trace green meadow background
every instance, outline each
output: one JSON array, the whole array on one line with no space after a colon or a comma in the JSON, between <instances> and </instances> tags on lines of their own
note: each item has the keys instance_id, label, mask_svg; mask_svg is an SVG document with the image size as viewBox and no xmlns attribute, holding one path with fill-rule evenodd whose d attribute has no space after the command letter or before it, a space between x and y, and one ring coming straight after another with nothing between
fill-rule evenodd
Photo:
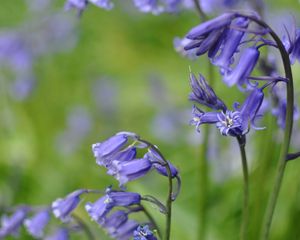
<instances>
[{"instance_id":1,"label":"green meadow background","mask_svg":"<svg viewBox=\"0 0 300 240\"><path fill-rule=\"evenodd\" d=\"M129 1L115 1L115 10L106 11L90 5L80 19L76 18L76 11L64 13L74 20L77 39L75 46L68 49L43 55L34 62L35 86L30 95L22 101L15 100L9 93L7 87L13 79L7 77L6 70L1 68L0 125L0 213L9 207L21 204L46 205L76 189L85 188L104 190L109 185L118 186L118 182L95 163L91 147L93 143L100 142L119 131L130 131L138 134L159 147L165 157L178 167L182 180L182 191L173 205L172 239L177 240L185 239L192 240L200 239L198 233L202 234L201 240L239 240L243 194L243 184L239 152L235 138L221 136L214 128L210 128L210 137L208 147L208 156L204 158L203 138L189 123L193 104L187 100L189 92L189 66L193 72L208 76L208 61L204 56L194 61L183 58L173 48L174 36L184 36L190 28L199 23L199 18L194 11L184 11L176 15L164 14L157 16L139 13ZM248 136L246 149L250 167L250 184L251 206L249 229L249 240L258 239L267 200L274 179L282 132L277 127L275 118L268 112L261 123L266 129L262 131L252 131ZM300 160L288 163L271 231L271 240L300 240ZM19 29L27 22L39 22L44 14L30 12L24 0L2 0L0 10L0 30ZM167 179L153 172L142 179L128 183L128 190L156 196L164 202L167 192ZM267 12L274 15L270 20L270 25L277 21L282 11L293 14L299 20L300 4L295 0L268 0ZM215 67L214 87L217 94L230 106L236 101L243 101L243 96L236 87L226 88ZM80 126L76 125L73 136L60 139L68 128L68 118L76 109L85 114L89 125L84 133L80 135ZM109 239L96 224L91 222L84 210L84 201L93 201L98 197L85 195L76 213L87 222L98 239ZM300 149L299 126L296 122L292 147L295 152ZM52 8L46 14L62 12L64 1L53 1ZM299 93L299 62L293 66L297 96ZM163 225L164 219L157 210L147 205L156 217L158 222ZM86 239L82 233L74 233L70 239ZM31 239L23 228L20 239ZM69 42L62 42L63 46L67 46ZM50 227L46 232L52 232Z\"/></svg>"}]
</instances>

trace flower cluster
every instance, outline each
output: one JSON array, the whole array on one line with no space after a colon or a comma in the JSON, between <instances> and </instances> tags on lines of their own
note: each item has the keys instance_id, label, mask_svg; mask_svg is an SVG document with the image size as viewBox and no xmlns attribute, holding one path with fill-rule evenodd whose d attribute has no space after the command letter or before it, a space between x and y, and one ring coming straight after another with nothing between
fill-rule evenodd
<instances>
[{"instance_id":1,"label":"flower cluster","mask_svg":"<svg viewBox=\"0 0 300 240\"><path fill-rule=\"evenodd\" d=\"M180 190L180 178L177 170L170 162L165 159L156 146L147 141L142 139L134 133L126 132L121 132L100 143L93 144L92 148L98 165L104 166L108 169L107 173L114 176L120 183L122 187L128 182L143 176L152 169L156 169L157 173L161 175L166 176L170 179L176 178L178 184L176 193L171 192L168 198L171 202L175 200ZM157 206L162 213L168 214L168 207L151 195L142 196L138 193L121 190L114 190L108 186L104 195L94 202L86 202L85 209L92 220L101 226L113 239L125 240L133 238L143 240L147 239L156 240L156 235L149 229L152 228L158 230L153 218L149 218L149 214L142 204L142 201L148 201ZM79 189L72 192L63 198L56 199L50 206L37 208L26 206L18 207L11 217L2 216L2 225L0 229L0 239L10 235L17 235L20 227L24 224L29 234L35 238L44 238L50 240L60 239L65 240L69 239L70 232L74 229L74 220L78 221L78 217L74 217L74 213L81 201L81 196L84 194L94 193L99 194L99 190L83 189ZM64 226L58 228L52 235L44 236L44 229L49 223L51 216L51 211L56 218L60 219ZM148 219L141 222L130 218L130 216L137 213L143 213ZM147 151L142 158L137 158L137 149L142 149ZM81 225L79 221L76 230L80 229Z\"/></svg>"},{"instance_id":2,"label":"flower cluster","mask_svg":"<svg viewBox=\"0 0 300 240\"><path fill-rule=\"evenodd\" d=\"M237 137L246 134L249 130L249 126L251 125L255 127L254 123L256 119L264 97L263 88L254 88L241 106L236 103L233 110L228 110L226 106L216 95L212 89L201 74L198 80L191 72L190 77L192 89L192 93L190 95L190 100L199 103L208 107L215 110L220 110L222 111L205 112L195 106L194 105L193 112L193 118L190 123L195 126L198 131L201 124L215 124L220 131L222 135L229 136L227 135Z\"/></svg>"}]
</instances>

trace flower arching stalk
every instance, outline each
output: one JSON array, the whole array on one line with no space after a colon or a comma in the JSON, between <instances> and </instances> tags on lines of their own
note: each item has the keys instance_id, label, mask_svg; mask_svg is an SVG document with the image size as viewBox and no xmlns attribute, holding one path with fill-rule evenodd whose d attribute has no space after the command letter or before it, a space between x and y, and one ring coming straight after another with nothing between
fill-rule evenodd
<instances>
[{"instance_id":1,"label":"flower arching stalk","mask_svg":"<svg viewBox=\"0 0 300 240\"><path fill-rule=\"evenodd\" d=\"M264 220L261 238L263 240L269 239L270 229L274 213L275 208L277 201L283 178L285 169L287 163L286 158L288 154L290 143L293 124L294 98L293 76L292 73L290 60L289 55L286 50L281 40L268 24L252 16L240 14L240 16L248 17L251 20L264 28L268 29L269 33L276 43L280 52L283 63L285 74L286 79L288 79L286 91L287 97L286 124L284 132L284 138L281 150L277 168L277 173L275 179L274 187L271 193L268 204Z\"/></svg>"},{"instance_id":2,"label":"flower arching stalk","mask_svg":"<svg viewBox=\"0 0 300 240\"><path fill-rule=\"evenodd\" d=\"M72 216L78 224L79 225L81 229L83 229L86 235L89 240L94 240L96 239L92 232L86 223L77 215L73 213Z\"/></svg>"},{"instance_id":3,"label":"flower arching stalk","mask_svg":"<svg viewBox=\"0 0 300 240\"><path fill-rule=\"evenodd\" d=\"M171 228L171 222L172 210L173 194L173 190L172 173L168 162L164 157L157 147L149 142L145 140L139 138L138 140L141 142L146 144L151 148L156 151L163 161L164 161L167 172L168 178L169 187L168 196L166 202L166 210L167 208L166 217L166 224L165 240L170 240Z\"/></svg>"},{"instance_id":4,"label":"flower arching stalk","mask_svg":"<svg viewBox=\"0 0 300 240\"><path fill-rule=\"evenodd\" d=\"M161 233L159 228L155 220L148 210L141 204L140 205L141 207L143 212L144 212L147 217L153 226L156 230L159 238L161 239Z\"/></svg>"},{"instance_id":5,"label":"flower arching stalk","mask_svg":"<svg viewBox=\"0 0 300 240\"><path fill-rule=\"evenodd\" d=\"M241 156L243 173L244 183L244 190L243 209L243 218L241 227L240 238L242 240L246 240L247 238L248 233L249 213L249 178L247 161L245 149L246 139L245 135L241 135L243 136L237 136L237 142L238 140Z\"/></svg>"}]
</instances>

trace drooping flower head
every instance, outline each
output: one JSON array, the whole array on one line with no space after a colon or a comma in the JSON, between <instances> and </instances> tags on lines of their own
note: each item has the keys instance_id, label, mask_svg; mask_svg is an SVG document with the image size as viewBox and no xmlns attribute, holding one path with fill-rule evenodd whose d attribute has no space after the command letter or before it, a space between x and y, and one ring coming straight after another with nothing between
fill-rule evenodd
<instances>
[{"instance_id":1,"label":"drooping flower head","mask_svg":"<svg viewBox=\"0 0 300 240\"><path fill-rule=\"evenodd\" d=\"M193 101L206 106L213 109L218 110L226 110L226 107L222 100L218 98L214 91L213 90L208 84L205 79L200 73L198 80L193 73L190 73L190 83L192 91L189 96L189 100Z\"/></svg>"},{"instance_id":2,"label":"drooping flower head","mask_svg":"<svg viewBox=\"0 0 300 240\"><path fill-rule=\"evenodd\" d=\"M88 213L93 220L99 223L103 222L105 219L106 214L113 208L116 207L126 207L139 204L141 200L141 198L140 194L131 192L119 191L115 191L110 189L109 187L106 191L106 195L102 197L94 203L90 203L90 202L85 205L85 208Z\"/></svg>"},{"instance_id":3,"label":"drooping flower head","mask_svg":"<svg viewBox=\"0 0 300 240\"><path fill-rule=\"evenodd\" d=\"M83 189L79 189L81 190L77 190L71 193L64 198L62 199L60 198L56 200L52 203L52 209L53 213L56 217L61 219L64 223L65 222L70 220L70 215L78 205L80 201L80 197L82 194L87 192L89 190Z\"/></svg>"},{"instance_id":4,"label":"drooping flower head","mask_svg":"<svg viewBox=\"0 0 300 240\"><path fill-rule=\"evenodd\" d=\"M27 230L33 237L38 238L42 238L44 234L44 230L45 226L49 223L50 219L50 214L49 209L44 209L36 213L32 218L24 220L24 224Z\"/></svg>"},{"instance_id":5,"label":"drooping flower head","mask_svg":"<svg viewBox=\"0 0 300 240\"><path fill-rule=\"evenodd\" d=\"M152 231L150 229L148 225L142 226L140 225L134 232L133 234L134 240L157 240L157 239L154 235Z\"/></svg>"},{"instance_id":6,"label":"drooping flower head","mask_svg":"<svg viewBox=\"0 0 300 240\"><path fill-rule=\"evenodd\" d=\"M29 208L25 206L22 206L17 209L12 216L8 217L6 216L2 216L1 221L0 235L0 239L1 239L10 235L17 236L19 233L19 229L23 223L23 222L27 215L29 211Z\"/></svg>"}]
</instances>

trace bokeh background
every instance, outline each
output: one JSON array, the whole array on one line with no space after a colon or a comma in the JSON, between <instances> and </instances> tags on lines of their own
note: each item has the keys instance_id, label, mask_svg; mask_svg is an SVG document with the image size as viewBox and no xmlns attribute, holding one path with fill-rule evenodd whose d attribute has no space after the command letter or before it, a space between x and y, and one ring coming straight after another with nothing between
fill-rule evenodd
<instances>
[{"instance_id":1,"label":"bokeh background","mask_svg":"<svg viewBox=\"0 0 300 240\"><path fill-rule=\"evenodd\" d=\"M197 239L199 230L206 229L205 239L217 240L238 239L241 216L243 186L240 159L237 143L234 138L220 136L215 129L211 128L207 159L203 159L202 135L189 125L192 103L187 100L189 92L189 67L196 73L208 74L208 63L205 57L192 61L181 56L173 48L173 38L183 35L200 21L196 11L186 10L176 14L162 14L158 16L138 12L130 1L116 1L113 11L106 11L91 5L79 19L75 11L63 12L64 1L18 0L12 1L2 0L0 10L0 46L13 46L6 52L0 54L0 212L5 212L7 208L21 204L46 205L76 189L82 188L105 189L108 185L118 186L117 180L106 174L104 169L96 165L91 149L91 144L102 141L119 131L133 131L158 146L167 158L179 168L182 179L182 192L173 206L172 239ZM271 114L266 114L261 124L267 127L264 131L251 131L246 148L251 168L251 210L249 239L258 239L265 207L275 172L282 133ZM294 240L300 239L300 161L295 160L288 165L273 224L271 237L275 240L287 239ZM284 20L287 13L293 14L299 23L300 3L294 0L268 0L266 9L268 21L277 28ZM152 172L144 178L128 184L128 190L154 195L163 200L166 195L167 179ZM215 68L214 89L228 105L243 99L243 95L235 88L226 88ZM84 209L84 201L94 200L97 196L86 196L76 212L88 223L99 239L109 239L95 223L91 223ZM300 137L296 123L292 145L295 151L300 147ZM293 66L297 88L299 75L299 62ZM163 225L163 220L158 211L148 206L151 210ZM74 233L71 239L86 239L82 233ZM31 239L23 228L20 239ZM203 169L203 161L208 161L208 168ZM205 221L199 220L199 215L206 216ZM207 174L209 180L203 180L203 173Z\"/></svg>"}]
</instances>

